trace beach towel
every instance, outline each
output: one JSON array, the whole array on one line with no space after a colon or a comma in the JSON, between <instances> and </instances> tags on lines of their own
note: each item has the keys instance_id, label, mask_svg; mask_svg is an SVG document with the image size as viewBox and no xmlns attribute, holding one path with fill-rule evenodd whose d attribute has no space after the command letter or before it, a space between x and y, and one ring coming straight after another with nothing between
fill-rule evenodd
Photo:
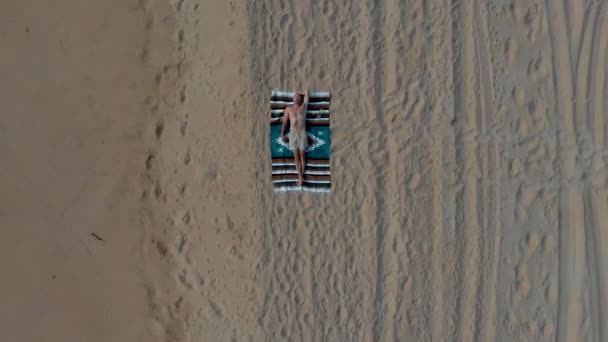
<instances>
[{"instance_id":1,"label":"beach towel","mask_svg":"<svg viewBox=\"0 0 608 342\"><path fill-rule=\"evenodd\" d=\"M327 92L310 92L306 116L306 128L308 140L308 146L306 150L306 162L303 186L297 186L297 173L294 161L294 155L288 143L283 142L280 135L283 116L285 108L292 104L293 91L272 91L271 97L270 134L270 145L272 164L272 182L274 191L290 191L329 192L331 188L330 157L331 144L330 113L329 107L331 95ZM288 127L285 134L290 132Z\"/></svg>"}]
</instances>

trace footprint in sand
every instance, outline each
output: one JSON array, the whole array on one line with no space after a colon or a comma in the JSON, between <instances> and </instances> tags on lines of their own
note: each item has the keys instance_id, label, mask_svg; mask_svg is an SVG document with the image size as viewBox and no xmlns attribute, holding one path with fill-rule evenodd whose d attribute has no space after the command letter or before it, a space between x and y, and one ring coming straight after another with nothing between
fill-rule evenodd
<instances>
[{"instance_id":1,"label":"footprint in sand","mask_svg":"<svg viewBox=\"0 0 608 342\"><path fill-rule=\"evenodd\" d=\"M547 255L551 255L555 254L556 248L556 242L552 235L550 234L546 234L543 238L541 242L541 247L543 251L543 253Z\"/></svg>"},{"instance_id":2,"label":"footprint in sand","mask_svg":"<svg viewBox=\"0 0 608 342\"><path fill-rule=\"evenodd\" d=\"M512 38L508 38L505 42L505 59L508 64L513 64L515 60L518 50L518 46L517 42L513 39Z\"/></svg>"},{"instance_id":3,"label":"footprint in sand","mask_svg":"<svg viewBox=\"0 0 608 342\"><path fill-rule=\"evenodd\" d=\"M184 165L187 166L191 161L190 147L189 149L188 147L184 155L183 160Z\"/></svg>"},{"instance_id":4,"label":"footprint in sand","mask_svg":"<svg viewBox=\"0 0 608 342\"><path fill-rule=\"evenodd\" d=\"M150 170L152 168L155 158L154 154L152 153L150 153L146 159L145 166L146 164L146 170Z\"/></svg>"},{"instance_id":5,"label":"footprint in sand","mask_svg":"<svg viewBox=\"0 0 608 342\"><path fill-rule=\"evenodd\" d=\"M524 238L524 245L526 249L527 255L530 256L534 254L540 243L540 241L538 236L539 235L534 232L528 232Z\"/></svg>"},{"instance_id":6,"label":"footprint in sand","mask_svg":"<svg viewBox=\"0 0 608 342\"><path fill-rule=\"evenodd\" d=\"M184 38L185 34L183 29L178 31L178 48L180 51L183 47Z\"/></svg>"},{"instance_id":7,"label":"footprint in sand","mask_svg":"<svg viewBox=\"0 0 608 342\"><path fill-rule=\"evenodd\" d=\"M528 65L527 72L527 76L529 80L534 81L540 81L546 79L549 73L549 67L546 60L544 59L543 55L539 53L539 54L530 61Z\"/></svg>"},{"instance_id":8,"label":"footprint in sand","mask_svg":"<svg viewBox=\"0 0 608 342\"><path fill-rule=\"evenodd\" d=\"M155 129L155 133L156 139L160 139L164 130L164 124L162 120L159 120L156 125Z\"/></svg>"},{"instance_id":9,"label":"footprint in sand","mask_svg":"<svg viewBox=\"0 0 608 342\"><path fill-rule=\"evenodd\" d=\"M208 304L209 302L209 306L214 315L218 317L218 318L222 318L224 315L224 311L223 307L216 302L210 299L209 298Z\"/></svg>"},{"instance_id":10,"label":"footprint in sand","mask_svg":"<svg viewBox=\"0 0 608 342\"><path fill-rule=\"evenodd\" d=\"M180 132L181 136L185 136L186 135L186 131L188 123L189 122L183 122L180 127Z\"/></svg>"},{"instance_id":11,"label":"footprint in sand","mask_svg":"<svg viewBox=\"0 0 608 342\"><path fill-rule=\"evenodd\" d=\"M181 89L179 93L180 103L183 104L185 103L186 99L186 87L184 84Z\"/></svg>"},{"instance_id":12,"label":"footprint in sand","mask_svg":"<svg viewBox=\"0 0 608 342\"><path fill-rule=\"evenodd\" d=\"M521 87L517 86L514 86L512 90L512 99L515 104L520 107L521 107L525 104L526 100L525 92L524 91Z\"/></svg>"},{"instance_id":13,"label":"footprint in sand","mask_svg":"<svg viewBox=\"0 0 608 342\"><path fill-rule=\"evenodd\" d=\"M161 196L163 192L162 193L162 188L160 183L161 182L157 180L155 183L154 190L154 192L156 199L160 199Z\"/></svg>"},{"instance_id":14,"label":"footprint in sand","mask_svg":"<svg viewBox=\"0 0 608 342\"><path fill-rule=\"evenodd\" d=\"M519 300L526 298L530 291L531 287L530 281L527 275L522 275L518 277L518 278L515 282L514 286L515 290L515 292Z\"/></svg>"},{"instance_id":15,"label":"footprint in sand","mask_svg":"<svg viewBox=\"0 0 608 342\"><path fill-rule=\"evenodd\" d=\"M510 12L514 20L518 21L516 22L521 22L523 17L523 11L519 0L515 0L510 4L509 9Z\"/></svg>"},{"instance_id":16,"label":"footprint in sand","mask_svg":"<svg viewBox=\"0 0 608 342\"><path fill-rule=\"evenodd\" d=\"M164 257L167 255L168 249L167 245L162 241L154 239L152 239L152 242L160 256Z\"/></svg>"}]
</instances>

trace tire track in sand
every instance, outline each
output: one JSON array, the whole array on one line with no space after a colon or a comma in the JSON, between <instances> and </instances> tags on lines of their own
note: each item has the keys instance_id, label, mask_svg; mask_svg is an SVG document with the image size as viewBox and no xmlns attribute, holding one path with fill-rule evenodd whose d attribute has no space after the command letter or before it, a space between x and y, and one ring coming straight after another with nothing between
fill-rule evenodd
<instances>
[{"instance_id":1,"label":"tire track in sand","mask_svg":"<svg viewBox=\"0 0 608 342\"><path fill-rule=\"evenodd\" d=\"M249 12L249 26L251 51L263 51L260 55L252 54L251 73L253 89L255 105L252 112L266 113L268 107L267 98L264 93L255 88L255 84L261 86L265 80L276 78L276 73L271 73L271 65L267 62L268 49L278 49L278 38L267 33L275 28L276 21L272 15L268 15L274 8L268 9L268 4L264 2L255 2L250 5ZM260 239L261 258L258 262L254 280L265 283L263 287L273 291L275 286L271 277L272 272L271 268L275 257L273 248L275 235L270 213L271 205L271 199L270 190L263 186L259 186L257 192L262 194L260 201L260 206L263 211L263 226ZM273 297L266 292L253 293L258 298L264 298L260 302L261 307L258 319L258 324L262 333L266 334L266 340L268 340L268 321L273 315ZM260 146L266 139L266 123L258 119L258 124L254 125L251 135ZM266 165L264 151L259 151L259 161L258 170L269 170Z\"/></svg>"},{"instance_id":2,"label":"tire track in sand","mask_svg":"<svg viewBox=\"0 0 608 342\"><path fill-rule=\"evenodd\" d=\"M387 2L387 8L391 9L383 15L385 38L385 72L383 76L383 86L382 105L387 128L386 133L387 139L386 148L389 152L387 187L387 225L383 248L384 260L388 260L385 266L383 282L385 326L381 341L392 341L407 340L409 336L419 335L422 330L419 324L426 324L418 317L428 317L425 313L429 308L426 293L422 293L418 298L413 297L412 280L428 279L427 272L414 273L417 264L421 268L427 258L420 258L418 263L413 257L414 243L412 239L413 223L416 216L414 198L420 198L415 190L424 182L418 171L419 160L411 147L415 133L414 126L420 123L423 100L419 89L421 72L407 72L413 70L412 65L420 65L423 39L419 39L406 44L404 31L422 31L419 23L423 21L417 14L422 11L421 1L405 1L392 0ZM417 23L412 23L408 17L412 17ZM409 83L404 95L405 82Z\"/></svg>"},{"instance_id":3,"label":"tire track in sand","mask_svg":"<svg viewBox=\"0 0 608 342\"><path fill-rule=\"evenodd\" d=\"M606 151L604 139L604 118L602 96L606 71L604 61L606 54L606 45L608 38L608 25L603 17L605 3L591 4L587 11L588 19L581 44L577 74L577 93L576 112L582 117L588 118L580 130L581 134L590 134L589 146L585 147L583 139L582 153L585 170L589 170L589 177L585 177L585 227L587 246L587 263L589 267L592 325L592 333L595 340L606 342L608 338L608 333L606 329L606 307L608 309L606 291L606 279L607 273L604 265L608 259L608 254L602 246L608 245L608 216L606 215L608 208L605 174L605 164L601 157Z\"/></svg>"},{"instance_id":4,"label":"tire track in sand","mask_svg":"<svg viewBox=\"0 0 608 342\"><path fill-rule=\"evenodd\" d=\"M373 220L367 213L373 213L376 209L374 182L360 181L371 175L375 176L374 165L368 156L370 135L376 139L376 116L370 96L374 87L373 76L368 66L373 64L368 54L371 30L363 30L363 37L357 27L369 25L371 19L367 17L370 9L350 3L335 4L332 0L316 4L313 12L315 29L319 34L311 75L319 88L332 90L332 141L332 164L340 166L339 172L334 173L335 187L327 201L312 197L316 204L311 212L319 212L318 218L311 220L310 254L313 318L308 326L315 341L362 341L371 340L373 321L376 260L374 254L376 244ZM321 213L323 207L332 209Z\"/></svg>"},{"instance_id":5,"label":"tire track in sand","mask_svg":"<svg viewBox=\"0 0 608 342\"><path fill-rule=\"evenodd\" d=\"M456 157L463 186L461 200L456 203L457 226L461 226L464 233L460 242L462 246L460 270L462 275L462 292L459 298L461 315L457 327L459 340L467 341L478 340L495 340L497 309L496 290L500 240L500 171L499 137L496 127L496 112L494 75L489 43L491 40L488 23L487 5L478 1L459 4L454 21L462 25L461 31L455 30L460 45L454 70L458 71L461 78L460 82L456 82L454 109L458 129Z\"/></svg>"},{"instance_id":6,"label":"tire track in sand","mask_svg":"<svg viewBox=\"0 0 608 342\"><path fill-rule=\"evenodd\" d=\"M462 251L459 256L460 260L459 271L461 277L462 291L459 298L459 307L460 315L457 327L458 340L465 341L471 341L475 340L476 323L478 319L478 302L476 296L479 287L481 263L479 250L480 242L480 226L478 208L478 189L477 185L479 172L477 135L479 131L478 112L476 106L476 84L475 77L479 71L475 67L476 36L474 26L474 4L471 0L460 4L457 10L458 15L453 21L462 25L462 30L453 33L461 35L455 39L460 42L460 49L457 53L455 75L460 75L460 81L455 83L455 106L454 110L459 130L456 141L460 176L463 184L461 201L457 203L456 222L463 230L463 234L459 243L462 247Z\"/></svg>"},{"instance_id":7,"label":"tire track in sand","mask_svg":"<svg viewBox=\"0 0 608 342\"><path fill-rule=\"evenodd\" d=\"M432 220L430 230L432 230L431 245L431 286L430 294L432 303L430 317L430 340L435 341L449 340L450 336L449 332L456 328L450 325L457 320L456 306L457 298L450 289L456 278L455 270L457 262L455 256L457 252L454 247L455 233L455 225L449 213L453 210L455 198L451 182L453 178L455 161L453 150L454 129L452 123L454 107L452 93L446 90L453 89L452 68L452 46L445 46L452 43L452 20L449 1L425 3L425 21L432 18L432 23L438 27L431 27L431 32L436 32L438 36L432 36L424 49L429 65L425 68L426 78L430 80L427 89L427 98L434 102L431 108L431 117L429 131L433 132L430 145L432 199L430 216Z\"/></svg>"},{"instance_id":8,"label":"tire track in sand","mask_svg":"<svg viewBox=\"0 0 608 342\"><path fill-rule=\"evenodd\" d=\"M477 335L475 340L484 341L496 341L497 325L496 293L501 234L500 207L501 162L500 151L501 142L496 128L498 111L495 92L496 87L491 52L496 50L490 48L489 43L498 39L491 39L488 24L488 3L477 1L475 11L477 29L479 33L477 41L477 52L478 64L481 68L478 81L479 92L478 101L478 109L480 117L481 127L479 143L482 155L481 173L483 202L481 208L482 225L481 230L482 241L480 247L482 260L486 261L486 266L482 268L478 294L480 296L476 329Z\"/></svg>"},{"instance_id":9,"label":"tire track in sand","mask_svg":"<svg viewBox=\"0 0 608 342\"><path fill-rule=\"evenodd\" d=\"M369 0L366 4L364 12L370 13L361 18L364 27L368 27L372 30L369 36L366 66L369 71L371 101L369 110L374 116L373 122L375 127L369 128L368 147L368 153L370 158L375 194L371 226L375 231L375 248L374 252L376 261L375 270L374 310L372 331L373 341L391 340L394 306L394 301L386 301L386 296L392 291L391 286L395 282L394 263L394 258L386 246L388 241L392 240L395 232L386 216L391 214L386 212L386 198L391 199L387 185L387 171L386 164L391 165L391 153L387 149L387 127L385 122L384 105L382 98L384 91L383 79L385 75L385 47L386 39L383 28L383 19L386 15L384 1L375 1Z\"/></svg>"},{"instance_id":10,"label":"tire track in sand","mask_svg":"<svg viewBox=\"0 0 608 342\"><path fill-rule=\"evenodd\" d=\"M337 285L341 292L328 294L336 305L327 311L336 316L320 317L327 324L336 328L335 334L328 336L327 340L331 339L343 341L363 341L370 340L371 332L368 328L372 323L370 317L373 311L372 302L369 298L373 295L374 283L366 270L373 268L373 260L367 252L373 249L373 241L366 241L366 237L373 235L364 224L364 214L373 203L368 200L374 188L365 186L364 180L369 174L370 163L364 152L366 145L365 139L368 125L362 122L370 120L370 112L360 110L369 96L368 83L363 80L368 71L362 67L364 53L358 51L366 48L366 39L358 39L359 21L364 10L354 2L341 3L327 0L314 9L321 20L318 27L319 32L330 33L319 43L322 47L319 58L314 58L320 67L313 74L318 75L317 84L321 84L323 89L329 89L337 96L332 96L332 153L333 165L339 165L341 170L331 175L335 185L332 195L331 214L328 225L336 230L337 245L342 249L335 264L340 274ZM357 185L350 189L350 184Z\"/></svg>"},{"instance_id":11,"label":"tire track in sand","mask_svg":"<svg viewBox=\"0 0 608 342\"><path fill-rule=\"evenodd\" d=\"M546 0L553 64L553 80L556 93L555 106L560 118L558 125L558 154L560 183L559 198L559 219L558 229L559 233L558 262L558 306L557 341L577 341L581 339L582 301L582 285L585 259L584 212L582 196L575 181L576 173L576 138L574 130L574 109L571 101L574 95L572 87L573 83L572 66L570 55L568 34L566 30L566 15L561 1Z\"/></svg>"}]
</instances>

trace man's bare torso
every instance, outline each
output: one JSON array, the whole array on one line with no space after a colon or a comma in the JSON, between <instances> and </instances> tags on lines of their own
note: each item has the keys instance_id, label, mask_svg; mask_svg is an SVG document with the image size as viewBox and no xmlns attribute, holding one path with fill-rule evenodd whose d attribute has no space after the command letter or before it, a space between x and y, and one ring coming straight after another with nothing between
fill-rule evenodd
<instances>
[{"instance_id":1,"label":"man's bare torso","mask_svg":"<svg viewBox=\"0 0 608 342\"><path fill-rule=\"evenodd\" d=\"M291 131L298 132L306 129L306 122L305 117L306 117L304 105L302 104L300 105L294 104L287 107L285 111L285 115L288 115L290 126Z\"/></svg>"}]
</instances>

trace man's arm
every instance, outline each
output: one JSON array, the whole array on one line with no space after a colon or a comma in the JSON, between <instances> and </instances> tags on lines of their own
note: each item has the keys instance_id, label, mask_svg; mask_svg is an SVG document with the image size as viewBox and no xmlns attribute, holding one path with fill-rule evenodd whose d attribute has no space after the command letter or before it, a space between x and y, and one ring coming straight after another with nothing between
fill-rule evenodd
<instances>
[{"instance_id":1,"label":"man's arm","mask_svg":"<svg viewBox=\"0 0 608 342\"><path fill-rule=\"evenodd\" d=\"M309 92L307 89L304 94L303 106L306 111L307 107L309 100Z\"/></svg>"},{"instance_id":2,"label":"man's arm","mask_svg":"<svg viewBox=\"0 0 608 342\"><path fill-rule=\"evenodd\" d=\"M284 142L286 139L284 135L285 130L289 121L289 114L288 109L290 108L286 108L284 111L282 123L281 132L281 138Z\"/></svg>"}]
</instances>

